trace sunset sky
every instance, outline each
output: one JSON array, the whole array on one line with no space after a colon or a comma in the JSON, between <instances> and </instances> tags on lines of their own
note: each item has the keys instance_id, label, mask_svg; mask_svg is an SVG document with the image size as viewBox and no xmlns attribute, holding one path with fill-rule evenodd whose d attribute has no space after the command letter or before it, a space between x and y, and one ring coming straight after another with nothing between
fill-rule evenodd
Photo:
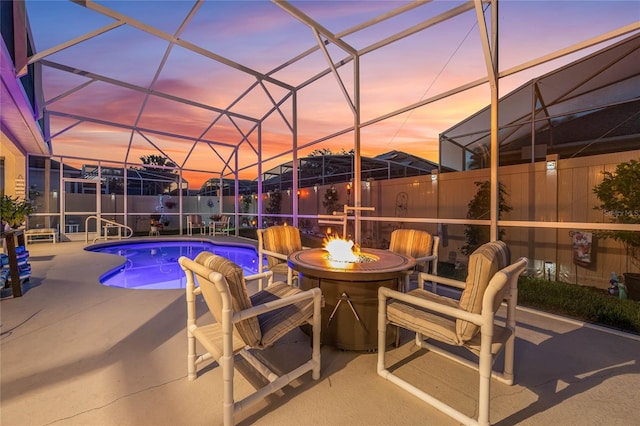
<instances>
[{"instance_id":1,"label":"sunset sky","mask_svg":"<svg viewBox=\"0 0 640 426\"><path fill-rule=\"evenodd\" d=\"M275 73L278 66L318 44L311 29L270 1L207 1L197 6L192 19L179 31L196 2L184 1L105 1L96 3L111 14L135 19L43 58L44 93L51 116L54 155L138 163L141 155L162 153L184 168L209 172L191 175L190 184L196 187L212 173L222 171L235 146L240 143L238 165L240 169L257 162L258 132L249 132L259 119L289 92L277 82L296 87L329 67L321 50ZM472 9L452 19L365 55L360 58L361 116L362 123L486 76L475 13ZM504 70L640 20L640 1L507 1L499 2L500 70ZM488 86L483 86L364 128L362 132L362 155L372 156L392 150L400 150L438 162L438 134L489 104ZM27 10L38 53L60 45L117 22L113 18L71 2L26 0ZM354 118L335 77L330 74L297 92L299 147L352 126ZM407 3L398 1L292 1L292 5L336 35ZM402 15L341 38L352 47L360 51L383 39L465 3L458 1L435 1L420 6ZM288 98L282 103L281 112L272 114L262 124L262 151L266 169L291 159L291 155L277 156L291 150L292 99ZM503 95L533 78L604 47L600 45L502 80L499 89ZM258 84L235 105L234 101L256 82L256 77L211 59L222 56L238 65L268 75L277 81ZM301 157L318 148L352 149L354 137L349 133L301 150ZM340 77L351 96L354 88L353 65L349 63L339 69ZM348 55L332 44L327 48L334 63ZM255 179L257 170L249 167L240 174L244 178ZM213 108L230 109L234 117L220 116ZM170 48L166 37L177 36L181 43Z\"/></svg>"}]
</instances>

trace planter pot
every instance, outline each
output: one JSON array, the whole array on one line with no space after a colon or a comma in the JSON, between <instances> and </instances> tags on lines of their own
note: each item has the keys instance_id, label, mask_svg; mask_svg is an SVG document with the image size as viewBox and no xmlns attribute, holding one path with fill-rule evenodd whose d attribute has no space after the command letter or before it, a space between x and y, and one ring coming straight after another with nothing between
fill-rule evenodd
<instances>
[{"instance_id":1,"label":"planter pot","mask_svg":"<svg viewBox=\"0 0 640 426\"><path fill-rule=\"evenodd\" d=\"M627 292L629 299L633 300L640 301L640 273L624 273L624 281Z\"/></svg>"}]
</instances>

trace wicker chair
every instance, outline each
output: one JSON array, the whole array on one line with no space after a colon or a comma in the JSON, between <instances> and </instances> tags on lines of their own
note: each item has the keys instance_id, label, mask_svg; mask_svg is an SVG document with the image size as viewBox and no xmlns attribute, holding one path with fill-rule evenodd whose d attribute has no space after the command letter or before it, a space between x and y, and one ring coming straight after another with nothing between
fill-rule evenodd
<instances>
[{"instance_id":1,"label":"wicker chair","mask_svg":"<svg viewBox=\"0 0 640 426\"><path fill-rule=\"evenodd\" d=\"M517 289L518 276L526 269L527 261L523 257L509 267L509 250L503 242L498 241L485 244L476 250L469 258L469 268L466 284L420 272L420 280L434 280L447 285L455 285L464 288L460 301L439 296L420 287L407 293L381 287L379 291L378 336L378 353L377 372L381 376L464 424L488 425L490 409L490 385L492 376L509 385L513 384L514 350L516 319ZM389 323L415 332L415 344L479 371L478 420L466 415L395 375L385 366L386 328ZM476 355L472 359L451 353L439 345L430 345L425 339L434 339L447 345L464 347ZM495 315L504 300L507 304L507 318L505 325L495 322ZM492 370L495 359L504 350L504 367L501 373Z\"/></svg>"},{"instance_id":2,"label":"wicker chair","mask_svg":"<svg viewBox=\"0 0 640 426\"><path fill-rule=\"evenodd\" d=\"M272 283L272 272L250 276L245 279L269 278L269 287L249 297L242 268L226 258L202 251L193 261L186 257L180 257L179 262L186 275L187 325L188 347L188 380L194 380L197 375L196 365L213 358L222 367L223 385L223 423L227 426L233 424L235 414L285 386L311 370L314 381L320 378L321 291L317 289L302 291L281 282ZM250 352L267 348L290 331L304 324L312 324L312 358L286 374L277 375ZM240 401L234 401L234 359L236 354L240 355L270 382ZM217 322L200 326L196 321L196 299L201 294ZM196 340L207 350L204 354L196 354Z\"/></svg>"}]
</instances>

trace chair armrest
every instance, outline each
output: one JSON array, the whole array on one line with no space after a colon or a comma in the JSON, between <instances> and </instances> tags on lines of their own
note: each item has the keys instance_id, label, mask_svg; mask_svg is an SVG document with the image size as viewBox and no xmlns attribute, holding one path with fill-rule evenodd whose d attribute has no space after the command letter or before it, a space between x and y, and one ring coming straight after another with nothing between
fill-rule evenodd
<instances>
[{"instance_id":1,"label":"chair armrest","mask_svg":"<svg viewBox=\"0 0 640 426\"><path fill-rule=\"evenodd\" d=\"M293 295L251 307L245 310L234 313L232 320L234 324L245 319L258 316L258 315L278 309L308 299L313 299L314 303L320 306L322 295L320 288L313 288L313 289L302 291Z\"/></svg>"},{"instance_id":2,"label":"chair armrest","mask_svg":"<svg viewBox=\"0 0 640 426\"><path fill-rule=\"evenodd\" d=\"M428 261L436 260L438 256L434 255L428 255L430 256L418 257L420 258L415 258L416 263L420 263Z\"/></svg>"},{"instance_id":3,"label":"chair armrest","mask_svg":"<svg viewBox=\"0 0 640 426\"><path fill-rule=\"evenodd\" d=\"M276 258L281 259L286 261L288 257L287 255L280 253L264 249L261 250L261 251L263 255L267 255L272 256Z\"/></svg>"},{"instance_id":4,"label":"chair armrest","mask_svg":"<svg viewBox=\"0 0 640 426\"><path fill-rule=\"evenodd\" d=\"M245 281L254 281L259 279L268 278L272 278L273 276L273 272L271 271L263 271L265 272L245 276Z\"/></svg>"},{"instance_id":5,"label":"chair armrest","mask_svg":"<svg viewBox=\"0 0 640 426\"><path fill-rule=\"evenodd\" d=\"M445 285L462 289L466 288L466 283L462 281L452 279L444 277L423 272L418 274L418 282L421 287L425 281L429 281L434 282Z\"/></svg>"},{"instance_id":6,"label":"chair armrest","mask_svg":"<svg viewBox=\"0 0 640 426\"><path fill-rule=\"evenodd\" d=\"M380 305L387 303L387 299L391 298L407 304L423 308L428 310L455 318L468 321L480 326L482 326L484 320L481 314L472 313L461 309L446 305L444 305L434 301L422 299L411 295L384 287L380 287L378 292Z\"/></svg>"},{"instance_id":7,"label":"chair armrest","mask_svg":"<svg viewBox=\"0 0 640 426\"><path fill-rule=\"evenodd\" d=\"M275 257L279 259L286 260L288 260L288 255L263 249L261 251L263 255L267 255ZM311 248L312 247L302 247L303 250L307 250Z\"/></svg>"},{"instance_id":8,"label":"chair armrest","mask_svg":"<svg viewBox=\"0 0 640 426\"><path fill-rule=\"evenodd\" d=\"M261 280L265 278L268 278L267 285L267 287L272 285L273 283L273 272L268 270L261 273L249 275L244 277L246 282L247 281L254 281ZM259 289L262 289L262 285L261 283Z\"/></svg>"}]
</instances>

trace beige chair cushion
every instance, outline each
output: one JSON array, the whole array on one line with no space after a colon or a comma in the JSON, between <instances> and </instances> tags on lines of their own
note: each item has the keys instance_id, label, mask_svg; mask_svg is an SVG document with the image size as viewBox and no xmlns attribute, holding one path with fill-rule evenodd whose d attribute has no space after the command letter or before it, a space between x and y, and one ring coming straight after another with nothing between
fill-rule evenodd
<instances>
[{"instance_id":1,"label":"beige chair cushion","mask_svg":"<svg viewBox=\"0 0 640 426\"><path fill-rule=\"evenodd\" d=\"M253 307L252 302L248 295L246 287L242 268L226 258L204 251L197 255L195 262L221 274L225 277L229 289L233 311L237 312ZM247 345L256 347L261 342L262 336L258 320L255 316L238 322L235 326L237 332ZM221 323L221 315L220 313L222 308L218 293L213 284L204 277L197 276L204 298L209 308L218 322Z\"/></svg>"},{"instance_id":2,"label":"beige chair cushion","mask_svg":"<svg viewBox=\"0 0 640 426\"><path fill-rule=\"evenodd\" d=\"M492 343L490 349L493 356L497 355L502 349L513 332L510 328L494 324L493 330ZM474 353L479 356L481 349L481 333L477 333L473 338L465 343L465 347L472 351Z\"/></svg>"},{"instance_id":3,"label":"beige chair cushion","mask_svg":"<svg viewBox=\"0 0 640 426\"><path fill-rule=\"evenodd\" d=\"M283 275L287 275L288 273L288 264L285 262L272 266L270 269L274 274ZM297 276L297 272L295 270L294 272L294 276Z\"/></svg>"},{"instance_id":4,"label":"beige chair cushion","mask_svg":"<svg viewBox=\"0 0 640 426\"><path fill-rule=\"evenodd\" d=\"M425 231L410 229L398 229L392 232L389 250L397 253L417 258L423 257L431 255L432 249L432 235Z\"/></svg>"},{"instance_id":5,"label":"beige chair cushion","mask_svg":"<svg viewBox=\"0 0 640 426\"><path fill-rule=\"evenodd\" d=\"M429 338L431 338L454 345L462 345L456 333L456 320L452 318L428 311L416 306L398 301L394 300L388 303L387 312L387 317L390 322L401 327L418 332ZM458 308L458 302L454 299L447 298L419 288L411 291L407 294L421 299L436 302L443 305Z\"/></svg>"},{"instance_id":6,"label":"beige chair cushion","mask_svg":"<svg viewBox=\"0 0 640 426\"><path fill-rule=\"evenodd\" d=\"M263 241L264 249L286 255L288 255L296 251L302 250L302 245L299 231L296 227L290 226L272 226L263 230ZM283 260L272 256L267 256L267 260L269 269L273 269L273 267L280 263L287 263Z\"/></svg>"},{"instance_id":7,"label":"beige chair cushion","mask_svg":"<svg viewBox=\"0 0 640 426\"><path fill-rule=\"evenodd\" d=\"M224 339L222 327L217 323L198 327L192 331L193 334L204 347L213 357L216 361L220 361L224 354ZM242 338L238 335L237 331L234 327L233 335L234 333L232 351L236 353L243 349L246 346Z\"/></svg>"},{"instance_id":8,"label":"beige chair cushion","mask_svg":"<svg viewBox=\"0 0 640 426\"><path fill-rule=\"evenodd\" d=\"M284 335L295 328L306 323L313 315L313 299L308 299L297 303L259 315L258 320L262 333L261 347L268 347ZM302 291L290 286L283 282L276 282L265 289L251 296L251 302L256 306L271 301L294 295Z\"/></svg>"},{"instance_id":9,"label":"beige chair cushion","mask_svg":"<svg viewBox=\"0 0 640 426\"><path fill-rule=\"evenodd\" d=\"M469 258L468 271L465 288L461 296L459 305L461 309L474 313L481 313L483 296L489 283L494 274L509 264L510 260L510 253L506 244L501 241L493 241L485 244L476 249ZM456 320L456 332L460 341L465 342L472 339L479 330L478 326L467 321L461 320ZM497 310L497 305L493 308Z\"/></svg>"}]
</instances>

